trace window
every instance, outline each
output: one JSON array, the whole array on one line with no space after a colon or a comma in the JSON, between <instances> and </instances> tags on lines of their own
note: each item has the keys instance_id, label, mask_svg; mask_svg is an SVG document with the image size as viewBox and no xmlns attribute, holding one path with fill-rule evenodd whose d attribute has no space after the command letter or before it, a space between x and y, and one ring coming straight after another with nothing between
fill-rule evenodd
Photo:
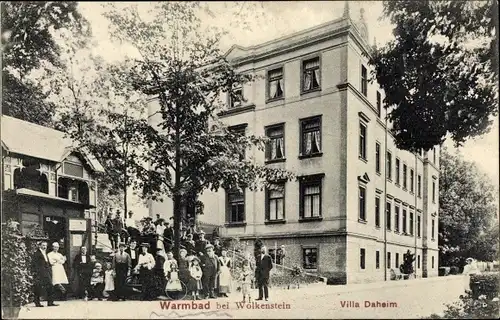
<instances>
[{"instance_id":1,"label":"window","mask_svg":"<svg viewBox=\"0 0 500 320\"><path fill-rule=\"evenodd\" d=\"M375 199L375 225L376 227L380 227L380 199L381 198L377 197Z\"/></svg>"},{"instance_id":2,"label":"window","mask_svg":"<svg viewBox=\"0 0 500 320\"><path fill-rule=\"evenodd\" d=\"M302 120L301 121L301 156L309 156L321 153L321 119L322 118L318 117Z\"/></svg>"},{"instance_id":3,"label":"window","mask_svg":"<svg viewBox=\"0 0 500 320\"><path fill-rule=\"evenodd\" d=\"M317 253L317 248L303 248L303 268L306 269L317 269L317 257L318 251Z\"/></svg>"},{"instance_id":4,"label":"window","mask_svg":"<svg viewBox=\"0 0 500 320\"><path fill-rule=\"evenodd\" d=\"M435 219L432 219L431 222L431 239L434 240L435 238Z\"/></svg>"},{"instance_id":5,"label":"window","mask_svg":"<svg viewBox=\"0 0 500 320\"><path fill-rule=\"evenodd\" d=\"M243 124L234 126L228 128L231 133L239 137L244 137L246 134L246 130L247 124ZM242 144L243 146L240 151L240 155L239 157L240 161L241 161L245 160L246 156L246 151L244 145L245 144Z\"/></svg>"},{"instance_id":6,"label":"window","mask_svg":"<svg viewBox=\"0 0 500 320\"><path fill-rule=\"evenodd\" d=\"M365 123L360 122L359 129L360 130L359 135L359 157L362 159L366 160L366 140L367 128Z\"/></svg>"},{"instance_id":7,"label":"window","mask_svg":"<svg viewBox=\"0 0 500 320\"><path fill-rule=\"evenodd\" d=\"M391 267L391 252L387 252L387 269L390 269Z\"/></svg>"},{"instance_id":8,"label":"window","mask_svg":"<svg viewBox=\"0 0 500 320\"><path fill-rule=\"evenodd\" d=\"M366 191L365 187L361 186L359 186L359 219L363 221L366 221Z\"/></svg>"},{"instance_id":9,"label":"window","mask_svg":"<svg viewBox=\"0 0 500 320\"><path fill-rule=\"evenodd\" d=\"M385 204L387 205L386 212L386 226L387 230L391 230L391 204L392 203L388 202Z\"/></svg>"},{"instance_id":10,"label":"window","mask_svg":"<svg viewBox=\"0 0 500 320\"><path fill-rule=\"evenodd\" d=\"M403 189L407 190L407 165L405 164L403 164Z\"/></svg>"},{"instance_id":11,"label":"window","mask_svg":"<svg viewBox=\"0 0 500 320\"><path fill-rule=\"evenodd\" d=\"M421 190L422 192L422 183L421 185L422 180L422 176L420 175L418 175L417 178L417 195L420 199L422 195Z\"/></svg>"},{"instance_id":12,"label":"window","mask_svg":"<svg viewBox=\"0 0 500 320\"><path fill-rule=\"evenodd\" d=\"M302 65L303 71L303 84L302 91L305 92L321 88L320 87L320 61L318 57L312 59L304 61Z\"/></svg>"},{"instance_id":13,"label":"window","mask_svg":"<svg viewBox=\"0 0 500 320\"><path fill-rule=\"evenodd\" d=\"M378 117L381 117L381 95L379 91L377 91L377 97L376 95L377 102L376 100L377 113Z\"/></svg>"},{"instance_id":14,"label":"window","mask_svg":"<svg viewBox=\"0 0 500 320\"><path fill-rule=\"evenodd\" d=\"M407 232L407 211L404 207L402 213L402 231L405 235Z\"/></svg>"},{"instance_id":15,"label":"window","mask_svg":"<svg viewBox=\"0 0 500 320\"><path fill-rule=\"evenodd\" d=\"M376 262L375 260L376 264L374 265L376 265L376 269L380 269L380 252L378 250L375 252L376 256L375 258Z\"/></svg>"},{"instance_id":16,"label":"window","mask_svg":"<svg viewBox=\"0 0 500 320\"><path fill-rule=\"evenodd\" d=\"M64 162L63 165L63 172L68 175L79 177L83 177L83 166L80 164L76 164L68 162Z\"/></svg>"},{"instance_id":17,"label":"window","mask_svg":"<svg viewBox=\"0 0 500 320\"><path fill-rule=\"evenodd\" d=\"M270 100L282 98L284 95L284 87L283 68L276 68L278 69L270 70L268 73L268 99Z\"/></svg>"},{"instance_id":18,"label":"window","mask_svg":"<svg viewBox=\"0 0 500 320\"><path fill-rule=\"evenodd\" d=\"M363 65L362 64L361 75L361 91L363 95L367 96L368 77L368 75L366 67Z\"/></svg>"},{"instance_id":19,"label":"window","mask_svg":"<svg viewBox=\"0 0 500 320\"><path fill-rule=\"evenodd\" d=\"M376 167L376 173L379 174L381 173L381 165L380 160L381 162L380 155L380 150L381 148L380 143L377 142L376 145L376 149L375 147L376 153L375 165Z\"/></svg>"},{"instance_id":20,"label":"window","mask_svg":"<svg viewBox=\"0 0 500 320\"><path fill-rule=\"evenodd\" d=\"M436 150L434 146L433 151L433 163L436 164Z\"/></svg>"},{"instance_id":21,"label":"window","mask_svg":"<svg viewBox=\"0 0 500 320\"><path fill-rule=\"evenodd\" d=\"M420 269L420 255L418 255L417 258L417 268Z\"/></svg>"},{"instance_id":22,"label":"window","mask_svg":"<svg viewBox=\"0 0 500 320\"><path fill-rule=\"evenodd\" d=\"M436 201L436 183L434 180L432 183L432 202L435 203Z\"/></svg>"},{"instance_id":23,"label":"window","mask_svg":"<svg viewBox=\"0 0 500 320\"><path fill-rule=\"evenodd\" d=\"M400 159L398 158L396 158L395 167L395 172L396 176L395 177L395 183L396 185L400 185Z\"/></svg>"},{"instance_id":24,"label":"window","mask_svg":"<svg viewBox=\"0 0 500 320\"><path fill-rule=\"evenodd\" d=\"M417 236L420 237L421 237L421 217L419 214L417 217Z\"/></svg>"},{"instance_id":25,"label":"window","mask_svg":"<svg viewBox=\"0 0 500 320\"><path fill-rule=\"evenodd\" d=\"M414 191L414 170L412 169L410 169L410 191L413 195Z\"/></svg>"},{"instance_id":26,"label":"window","mask_svg":"<svg viewBox=\"0 0 500 320\"><path fill-rule=\"evenodd\" d=\"M266 216L266 220L271 221L276 221L284 219L285 205L285 186L283 182L279 184L274 184L266 190L267 204Z\"/></svg>"},{"instance_id":27,"label":"window","mask_svg":"<svg viewBox=\"0 0 500 320\"><path fill-rule=\"evenodd\" d=\"M431 257L432 264L432 268L434 268L434 264L435 260L434 256Z\"/></svg>"},{"instance_id":28,"label":"window","mask_svg":"<svg viewBox=\"0 0 500 320\"><path fill-rule=\"evenodd\" d=\"M241 85L234 85L228 96L229 98L228 100L229 108L236 108L242 106L243 100L243 89Z\"/></svg>"},{"instance_id":29,"label":"window","mask_svg":"<svg viewBox=\"0 0 500 320\"><path fill-rule=\"evenodd\" d=\"M386 171L387 179L392 180L392 155L390 151L387 151L387 155L386 153L387 158Z\"/></svg>"},{"instance_id":30,"label":"window","mask_svg":"<svg viewBox=\"0 0 500 320\"><path fill-rule=\"evenodd\" d=\"M396 253L395 256L395 268L399 269L399 253Z\"/></svg>"},{"instance_id":31,"label":"window","mask_svg":"<svg viewBox=\"0 0 500 320\"><path fill-rule=\"evenodd\" d=\"M227 213L227 221L229 224L236 223L245 223L245 200L244 191L232 190L227 193L227 199L228 204Z\"/></svg>"},{"instance_id":32,"label":"window","mask_svg":"<svg viewBox=\"0 0 500 320\"><path fill-rule=\"evenodd\" d=\"M360 269L364 270L365 268L365 250L366 249L362 248L360 250Z\"/></svg>"},{"instance_id":33,"label":"window","mask_svg":"<svg viewBox=\"0 0 500 320\"><path fill-rule=\"evenodd\" d=\"M399 232L399 218L400 208L399 206L395 206L395 218L394 220L395 232Z\"/></svg>"},{"instance_id":34,"label":"window","mask_svg":"<svg viewBox=\"0 0 500 320\"><path fill-rule=\"evenodd\" d=\"M270 161L275 160L280 160L285 158L284 134L284 125L282 124L272 127L266 128L266 135L269 139L268 143L266 147L266 160Z\"/></svg>"},{"instance_id":35,"label":"window","mask_svg":"<svg viewBox=\"0 0 500 320\"><path fill-rule=\"evenodd\" d=\"M424 155L424 153L423 149L420 149L419 154L422 159Z\"/></svg>"},{"instance_id":36,"label":"window","mask_svg":"<svg viewBox=\"0 0 500 320\"><path fill-rule=\"evenodd\" d=\"M300 183L301 201L301 206L300 210L302 219L314 218L321 217L322 191L322 177L316 176L304 178Z\"/></svg>"},{"instance_id":37,"label":"window","mask_svg":"<svg viewBox=\"0 0 500 320\"><path fill-rule=\"evenodd\" d=\"M414 225L414 212L410 212L409 223L409 234L413 236L414 234L414 228L413 223Z\"/></svg>"}]
</instances>

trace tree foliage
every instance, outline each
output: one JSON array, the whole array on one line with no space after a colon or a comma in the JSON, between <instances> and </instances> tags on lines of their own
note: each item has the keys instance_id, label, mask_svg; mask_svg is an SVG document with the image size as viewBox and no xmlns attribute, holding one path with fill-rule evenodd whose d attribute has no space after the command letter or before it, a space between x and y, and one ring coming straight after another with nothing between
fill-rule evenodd
<instances>
[{"instance_id":1,"label":"tree foliage","mask_svg":"<svg viewBox=\"0 0 500 320\"><path fill-rule=\"evenodd\" d=\"M480 172L474 164L466 161L458 154L453 155L443 148L440 160L440 195L439 240L440 260L443 265L463 265L466 258L470 256L478 260L489 261L496 260L498 253L498 238L497 192L488 177Z\"/></svg>"},{"instance_id":2,"label":"tree foliage","mask_svg":"<svg viewBox=\"0 0 500 320\"><path fill-rule=\"evenodd\" d=\"M395 27L393 32L395 38L382 48L375 48L370 62L374 67L375 76L385 93L384 103L391 108L388 118L393 124L392 130L399 148L414 151L421 149L427 150L441 143L448 134L458 146L469 138L486 133L492 121L491 117L497 115L498 47L498 0L478 1L384 1L384 14Z\"/></svg>"},{"instance_id":3,"label":"tree foliage","mask_svg":"<svg viewBox=\"0 0 500 320\"><path fill-rule=\"evenodd\" d=\"M50 125L56 107L53 103L46 101L51 92L40 84L39 78L51 77L50 73L45 73L44 69L53 66L57 67L61 66L60 56L60 47L53 34L55 30L67 29L80 34L90 34L90 29L88 23L78 11L76 2L53 1L48 2L42 1L38 2L30 1L6 1L1 4L2 26L2 53L3 63L2 70L3 86L2 109L3 113L20 119L44 125Z\"/></svg>"},{"instance_id":4,"label":"tree foliage","mask_svg":"<svg viewBox=\"0 0 500 320\"><path fill-rule=\"evenodd\" d=\"M230 63L224 59L218 44L223 32L212 27L204 29L199 15L207 9L196 2L171 3L171 2L154 3L146 16L136 5L130 5L118 11L115 6L106 15L111 22L113 35L120 41L130 43L138 52L129 78L137 91L158 97L159 109L154 114L156 125L147 132L147 149L143 157L150 167L141 176L143 195L148 198L161 201L165 195L174 199L174 227L176 231L176 248L178 248L178 239L181 216L181 201L186 194L200 194L205 190L217 190L221 187L228 189L257 188L268 180L289 179L292 175L282 170L257 165L250 159L243 159L241 155L251 147L264 148L265 139L253 136L244 136L233 131L217 120L216 113L225 107L221 96L226 93L232 94L232 85L241 85L253 79L252 75L238 73Z\"/></svg>"}]
</instances>

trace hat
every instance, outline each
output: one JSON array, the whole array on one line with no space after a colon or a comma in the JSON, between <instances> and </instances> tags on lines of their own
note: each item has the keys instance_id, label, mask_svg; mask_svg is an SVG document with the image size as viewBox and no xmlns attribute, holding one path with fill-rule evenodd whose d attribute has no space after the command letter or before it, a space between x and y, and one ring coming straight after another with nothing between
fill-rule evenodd
<instances>
[{"instance_id":1,"label":"hat","mask_svg":"<svg viewBox=\"0 0 500 320\"><path fill-rule=\"evenodd\" d=\"M121 243L120 242L119 247L126 247L126 244L125 243Z\"/></svg>"},{"instance_id":2,"label":"hat","mask_svg":"<svg viewBox=\"0 0 500 320\"><path fill-rule=\"evenodd\" d=\"M150 244L148 243L143 242L143 244L142 242L140 246L143 247L149 248L150 246Z\"/></svg>"},{"instance_id":3,"label":"hat","mask_svg":"<svg viewBox=\"0 0 500 320\"><path fill-rule=\"evenodd\" d=\"M197 233L200 234L204 234L206 233L202 230L201 230Z\"/></svg>"},{"instance_id":4,"label":"hat","mask_svg":"<svg viewBox=\"0 0 500 320\"><path fill-rule=\"evenodd\" d=\"M152 221L153 220L152 217L148 217L150 216L146 217L143 219L148 220Z\"/></svg>"},{"instance_id":5,"label":"hat","mask_svg":"<svg viewBox=\"0 0 500 320\"><path fill-rule=\"evenodd\" d=\"M95 262L95 267L99 266L102 267L102 264L98 262L96 264Z\"/></svg>"},{"instance_id":6,"label":"hat","mask_svg":"<svg viewBox=\"0 0 500 320\"><path fill-rule=\"evenodd\" d=\"M211 244L207 244L209 245L206 245L205 249L207 250L210 249L214 249L214 246Z\"/></svg>"},{"instance_id":7,"label":"hat","mask_svg":"<svg viewBox=\"0 0 500 320\"><path fill-rule=\"evenodd\" d=\"M473 261L474 259L470 257L469 256L466 260L466 262L469 261Z\"/></svg>"},{"instance_id":8,"label":"hat","mask_svg":"<svg viewBox=\"0 0 500 320\"><path fill-rule=\"evenodd\" d=\"M182 248L182 249L179 250L179 252L186 252L187 254L187 250Z\"/></svg>"},{"instance_id":9,"label":"hat","mask_svg":"<svg viewBox=\"0 0 500 320\"><path fill-rule=\"evenodd\" d=\"M190 256L188 260L189 260L189 262L195 261L195 260L199 262L200 262L200 259L196 256Z\"/></svg>"}]
</instances>

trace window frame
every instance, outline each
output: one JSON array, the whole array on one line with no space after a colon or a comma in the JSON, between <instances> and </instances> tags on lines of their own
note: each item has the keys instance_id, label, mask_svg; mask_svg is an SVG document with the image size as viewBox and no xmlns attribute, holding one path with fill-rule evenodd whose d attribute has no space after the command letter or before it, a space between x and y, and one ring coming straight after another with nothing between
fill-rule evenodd
<instances>
[{"instance_id":1,"label":"window frame","mask_svg":"<svg viewBox=\"0 0 500 320\"><path fill-rule=\"evenodd\" d=\"M229 226L235 226L246 225L246 189L242 187L242 191L241 193L243 197L243 211L244 209L243 216L244 217L243 221L231 221L232 215L232 204L230 200L230 195L240 193L236 190L226 190L226 225Z\"/></svg>"},{"instance_id":2,"label":"window frame","mask_svg":"<svg viewBox=\"0 0 500 320\"><path fill-rule=\"evenodd\" d=\"M387 231L391 231L392 224L391 219L392 221L392 211L391 209L392 203L388 201L386 201L386 209L385 207L386 219L385 218L386 229Z\"/></svg>"},{"instance_id":3,"label":"window frame","mask_svg":"<svg viewBox=\"0 0 500 320\"><path fill-rule=\"evenodd\" d=\"M400 231L400 206L399 204L395 204L394 207L394 231L395 233L399 233Z\"/></svg>"},{"instance_id":4,"label":"window frame","mask_svg":"<svg viewBox=\"0 0 500 320\"><path fill-rule=\"evenodd\" d=\"M360 248L360 268L361 270L365 270L366 268L366 249L364 248Z\"/></svg>"},{"instance_id":5,"label":"window frame","mask_svg":"<svg viewBox=\"0 0 500 320\"><path fill-rule=\"evenodd\" d=\"M375 153L375 164L376 174L381 175L381 145L377 140L376 144Z\"/></svg>"},{"instance_id":6,"label":"window frame","mask_svg":"<svg viewBox=\"0 0 500 320\"><path fill-rule=\"evenodd\" d=\"M408 179L408 168L407 164L403 162L402 173L402 186L403 190L407 190L408 184L407 177Z\"/></svg>"},{"instance_id":7,"label":"window frame","mask_svg":"<svg viewBox=\"0 0 500 320\"><path fill-rule=\"evenodd\" d=\"M265 135L269 140L265 147L265 163L269 163L282 162L286 161L286 153L285 132L285 123L283 122L264 127ZM270 158L271 148L270 143L271 145L271 140L276 139L280 138L279 137L275 137L271 138L268 133L273 130L279 129L280 128L282 132L280 137L283 139L283 157L279 158L272 159Z\"/></svg>"},{"instance_id":8,"label":"window frame","mask_svg":"<svg viewBox=\"0 0 500 320\"><path fill-rule=\"evenodd\" d=\"M239 108L244 106L244 91L243 84L233 84L231 85L230 86L230 90L228 90L227 99L228 110L231 110ZM241 99L239 105L234 105L235 101L233 96L235 95L234 92L240 90L241 90Z\"/></svg>"},{"instance_id":9,"label":"window frame","mask_svg":"<svg viewBox=\"0 0 500 320\"><path fill-rule=\"evenodd\" d=\"M283 218L279 219L278 218L274 219L270 219L270 201L272 200L281 199L279 198L275 198L271 199L270 194L273 190L268 187L266 187L265 192L265 198L266 204L265 202L266 210L265 223L281 223L286 221L286 203L285 205L286 197L286 182L284 181L276 181L271 184L278 185L282 188L282 206Z\"/></svg>"},{"instance_id":10,"label":"window frame","mask_svg":"<svg viewBox=\"0 0 500 320\"><path fill-rule=\"evenodd\" d=\"M412 237L414 234L414 225L415 221L414 220L415 214L416 213L410 210L409 213L409 233Z\"/></svg>"},{"instance_id":11,"label":"window frame","mask_svg":"<svg viewBox=\"0 0 500 320\"><path fill-rule=\"evenodd\" d=\"M323 152L322 151L323 140L322 131L322 115L316 115L318 116L313 116L305 118L299 119L300 140L299 151L299 159L317 157L322 156ZM309 128L308 131L304 131L304 127L306 123L314 121L316 119L319 123L319 133L320 141L319 145L320 149L319 152L305 154L304 145L304 134L310 130ZM313 132L313 130L310 131Z\"/></svg>"},{"instance_id":12,"label":"window frame","mask_svg":"<svg viewBox=\"0 0 500 320\"><path fill-rule=\"evenodd\" d=\"M358 144L359 142L358 151L358 158L364 161L367 162L367 140L368 128L367 123L361 120L359 122L359 129L358 127L359 133L359 139Z\"/></svg>"},{"instance_id":13,"label":"window frame","mask_svg":"<svg viewBox=\"0 0 500 320\"><path fill-rule=\"evenodd\" d=\"M399 254L397 251L395 254L395 268L399 269Z\"/></svg>"},{"instance_id":14,"label":"window frame","mask_svg":"<svg viewBox=\"0 0 500 320\"><path fill-rule=\"evenodd\" d=\"M317 270L319 265L319 247L317 246L312 246L304 245L306 246L301 246L302 254L302 266L304 270ZM314 268L307 268L305 265L305 259L306 255L305 252L307 250L314 250L316 255L316 263Z\"/></svg>"},{"instance_id":15,"label":"window frame","mask_svg":"<svg viewBox=\"0 0 500 320\"><path fill-rule=\"evenodd\" d=\"M431 240L434 241L435 239L435 219L433 219L435 218L431 219Z\"/></svg>"},{"instance_id":16,"label":"window frame","mask_svg":"<svg viewBox=\"0 0 500 320\"><path fill-rule=\"evenodd\" d=\"M311 93L309 92L321 91L322 85L322 66L321 55L317 54L312 56L306 57L302 59L301 58L300 81L300 91L301 95L304 94ZM305 69L305 65L306 63L317 59L320 65L316 68L312 69L309 70L314 70L318 69L319 71L319 76L318 74L319 79L319 83L318 87L306 90L304 90L304 85Z\"/></svg>"},{"instance_id":17,"label":"window frame","mask_svg":"<svg viewBox=\"0 0 500 320\"><path fill-rule=\"evenodd\" d=\"M400 174L401 168L401 161L399 157L396 157L395 162L395 185L397 186L401 186L401 172Z\"/></svg>"},{"instance_id":18,"label":"window frame","mask_svg":"<svg viewBox=\"0 0 500 320\"><path fill-rule=\"evenodd\" d=\"M246 133L248 125L247 123L242 123L244 124L241 124L230 126L227 128L232 134L237 135L241 134L241 137L246 137ZM246 149L247 148L243 149L243 154L240 154L240 161L244 161L246 158Z\"/></svg>"},{"instance_id":19,"label":"window frame","mask_svg":"<svg viewBox=\"0 0 500 320\"><path fill-rule=\"evenodd\" d=\"M391 252L388 251L386 257L386 263L387 269L391 269Z\"/></svg>"},{"instance_id":20,"label":"window frame","mask_svg":"<svg viewBox=\"0 0 500 320\"><path fill-rule=\"evenodd\" d=\"M375 252L375 269L380 269L380 252L381 251L377 250Z\"/></svg>"},{"instance_id":21,"label":"window frame","mask_svg":"<svg viewBox=\"0 0 500 320\"><path fill-rule=\"evenodd\" d=\"M418 198L422 198L422 176L423 175L419 174L417 176L417 196Z\"/></svg>"},{"instance_id":22,"label":"window frame","mask_svg":"<svg viewBox=\"0 0 500 320\"><path fill-rule=\"evenodd\" d=\"M387 180L392 181L392 152L389 150L387 150L386 153L386 174Z\"/></svg>"},{"instance_id":23,"label":"window frame","mask_svg":"<svg viewBox=\"0 0 500 320\"><path fill-rule=\"evenodd\" d=\"M299 211L299 222L313 221L322 220L323 216L322 217L323 212L322 208L323 204L322 193L323 195L323 186L324 174L316 174L314 175L304 176L300 177L299 184L299 198L300 196L299 203L300 206ZM319 216L305 217L304 211L305 209L305 189L311 186L319 186Z\"/></svg>"},{"instance_id":24,"label":"window frame","mask_svg":"<svg viewBox=\"0 0 500 320\"><path fill-rule=\"evenodd\" d=\"M417 214L417 237L420 238L421 238L421 227L422 221L421 214Z\"/></svg>"},{"instance_id":25,"label":"window frame","mask_svg":"<svg viewBox=\"0 0 500 320\"><path fill-rule=\"evenodd\" d=\"M408 221L408 209L404 207L402 209L402 230L401 230L403 234L409 234L407 233L408 229L407 226Z\"/></svg>"},{"instance_id":26,"label":"window frame","mask_svg":"<svg viewBox=\"0 0 500 320\"><path fill-rule=\"evenodd\" d=\"M414 168L410 168L410 193L413 194L414 194L414 188L415 190L414 186L415 182L414 176L415 176Z\"/></svg>"},{"instance_id":27,"label":"window frame","mask_svg":"<svg viewBox=\"0 0 500 320\"><path fill-rule=\"evenodd\" d=\"M367 220L366 212L367 206L367 189L365 185L359 184L358 187L358 221L362 222L366 222Z\"/></svg>"},{"instance_id":28,"label":"window frame","mask_svg":"<svg viewBox=\"0 0 500 320\"><path fill-rule=\"evenodd\" d=\"M381 197L380 196L376 196L375 199L375 226L376 228L380 228L381 227L380 210L380 206L381 200L380 202Z\"/></svg>"},{"instance_id":29,"label":"window frame","mask_svg":"<svg viewBox=\"0 0 500 320\"><path fill-rule=\"evenodd\" d=\"M266 70L266 102L271 102L275 101L282 100L285 98L285 73L284 66L282 65L278 65L270 68ZM274 78L276 79L271 79L270 74L271 73L281 69L281 78L283 82L282 95L274 98L270 97L270 93L271 91L270 89L271 81L275 81L281 79L276 77Z\"/></svg>"},{"instance_id":30,"label":"window frame","mask_svg":"<svg viewBox=\"0 0 500 320\"><path fill-rule=\"evenodd\" d=\"M433 179L432 184L432 203L435 204L436 202L436 179Z\"/></svg>"},{"instance_id":31,"label":"window frame","mask_svg":"<svg viewBox=\"0 0 500 320\"><path fill-rule=\"evenodd\" d=\"M381 115L382 101L380 100L382 100L380 91L377 90L376 103L377 113L377 115L380 119Z\"/></svg>"},{"instance_id":32,"label":"window frame","mask_svg":"<svg viewBox=\"0 0 500 320\"><path fill-rule=\"evenodd\" d=\"M361 86L360 90L362 94L366 97L368 97L368 71L367 67L363 64L361 64Z\"/></svg>"}]
</instances>

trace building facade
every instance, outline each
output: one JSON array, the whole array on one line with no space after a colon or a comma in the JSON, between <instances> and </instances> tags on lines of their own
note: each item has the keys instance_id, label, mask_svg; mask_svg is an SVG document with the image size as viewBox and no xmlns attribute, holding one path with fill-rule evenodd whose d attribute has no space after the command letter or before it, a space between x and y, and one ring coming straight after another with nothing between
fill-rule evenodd
<instances>
[{"instance_id":1,"label":"building facade","mask_svg":"<svg viewBox=\"0 0 500 320\"><path fill-rule=\"evenodd\" d=\"M258 163L288 170L299 176L299 181L279 182L270 190L239 193L223 190L216 193L205 192L201 197L205 207L205 221L224 226L222 236L251 240L259 236L271 250L285 244L288 265L299 265L308 271L325 276L344 277L348 283L390 280L390 269L398 269L407 250L415 254L414 267L418 276L438 276L438 214L439 148L417 154L397 149L390 133L390 124L385 121L386 110L383 105L384 94L375 82L370 82L368 28L361 15L361 20L353 22L347 7L342 17L328 23L259 45L248 48L234 46L227 54L227 58L237 65L239 71L257 76L257 80L240 88L234 88L244 99L228 102L228 108L219 114L219 118L227 125L248 135L266 136L271 140L264 153L256 149L248 150L246 157ZM171 212L171 203L150 203L150 213Z\"/></svg>"},{"instance_id":2,"label":"building facade","mask_svg":"<svg viewBox=\"0 0 500 320\"><path fill-rule=\"evenodd\" d=\"M60 242L60 252L68 257L67 271L71 270L73 259L83 245L91 249L91 226L95 216L98 195L96 175L105 171L99 162L89 154L76 150L71 140L65 137L63 132L6 116L1 116L2 160L1 172L2 186L2 221L11 218L19 222L19 230L26 236L46 239L50 242Z\"/></svg>"}]
</instances>

